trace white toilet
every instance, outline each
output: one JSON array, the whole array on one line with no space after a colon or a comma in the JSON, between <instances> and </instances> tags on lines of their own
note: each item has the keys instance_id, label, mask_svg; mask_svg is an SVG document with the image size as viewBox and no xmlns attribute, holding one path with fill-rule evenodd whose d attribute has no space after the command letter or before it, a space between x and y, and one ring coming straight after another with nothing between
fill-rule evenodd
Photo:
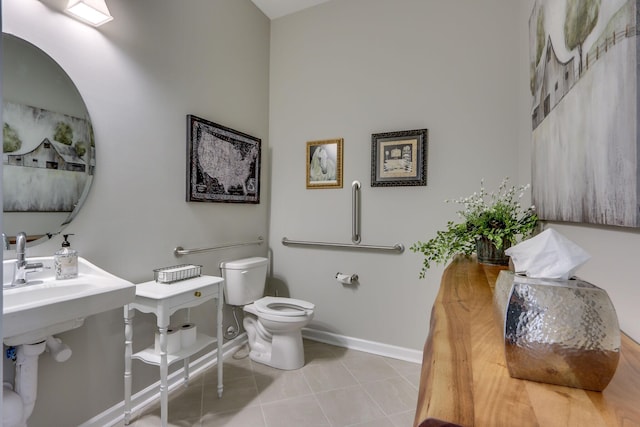
<instances>
[{"instance_id":1,"label":"white toilet","mask_svg":"<svg viewBox=\"0 0 640 427\"><path fill-rule=\"evenodd\" d=\"M304 364L304 354L302 342L301 329L308 324L313 317L315 305L311 303L297 299L277 297L263 297L268 265L268 259L259 257L254 257L220 263L222 275L225 280L225 302L230 305L244 306L245 317L243 323L244 328L247 332L251 359L262 364L285 370L292 370L301 368Z\"/></svg>"}]
</instances>

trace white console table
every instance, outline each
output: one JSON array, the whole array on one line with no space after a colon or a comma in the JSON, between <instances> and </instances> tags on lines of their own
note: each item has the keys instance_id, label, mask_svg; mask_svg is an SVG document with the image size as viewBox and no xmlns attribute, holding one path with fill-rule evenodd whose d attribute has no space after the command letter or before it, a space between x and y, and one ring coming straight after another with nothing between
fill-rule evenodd
<instances>
[{"instance_id":1,"label":"white console table","mask_svg":"<svg viewBox=\"0 0 640 427\"><path fill-rule=\"evenodd\" d=\"M132 371L132 358L138 359L146 363L160 366L161 426L167 427L168 401L168 386L167 381L169 365L180 360L184 360L184 379L186 384L189 379L189 357L209 345L217 343L218 396L222 398L223 388L222 332L223 314L223 279L215 276L201 276L170 284L159 283L151 281L136 285L136 294L134 302L124 306L125 338L125 368L124 377L125 395L124 424L129 425L131 413ZM201 333L197 334L196 341L193 345L172 354L167 353L167 333L171 315L180 309L194 307L212 299L217 299L217 336L213 338ZM146 313L152 313L156 315L159 334L160 353L158 354L153 346L132 355L133 337L132 320L135 314L134 310Z\"/></svg>"}]
</instances>

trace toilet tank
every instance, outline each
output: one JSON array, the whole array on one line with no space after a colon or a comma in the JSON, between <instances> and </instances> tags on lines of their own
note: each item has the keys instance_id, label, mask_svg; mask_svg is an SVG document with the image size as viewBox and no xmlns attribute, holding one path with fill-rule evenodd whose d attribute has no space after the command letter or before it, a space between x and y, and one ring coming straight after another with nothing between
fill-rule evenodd
<instances>
[{"instance_id":1,"label":"toilet tank","mask_svg":"<svg viewBox=\"0 0 640 427\"><path fill-rule=\"evenodd\" d=\"M253 257L225 262L221 262L220 267L225 283L224 289L225 293L225 303L239 306L249 304L263 297L265 286L268 263L268 259L260 257Z\"/></svg>"}]
</instances>

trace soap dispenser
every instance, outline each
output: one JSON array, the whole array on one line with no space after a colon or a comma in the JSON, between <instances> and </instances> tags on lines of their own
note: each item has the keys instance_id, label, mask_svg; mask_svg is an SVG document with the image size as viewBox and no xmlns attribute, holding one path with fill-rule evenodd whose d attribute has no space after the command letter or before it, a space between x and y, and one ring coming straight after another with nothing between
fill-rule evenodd
<instances>
[{"instance_id":1,"label":"soap dispenser","mask_svg":"<svg viewBox=\"0 0 640 427\"><path fill-rule=\"evenodd\" d=\"M56 280L77 278L78 274L78 252L70 247L70 244L67 237L74 234L64 234L63 236L64 240L61 245L61 249L55 252L54 257L54 261Z\"/></svg>"}]
</instances>

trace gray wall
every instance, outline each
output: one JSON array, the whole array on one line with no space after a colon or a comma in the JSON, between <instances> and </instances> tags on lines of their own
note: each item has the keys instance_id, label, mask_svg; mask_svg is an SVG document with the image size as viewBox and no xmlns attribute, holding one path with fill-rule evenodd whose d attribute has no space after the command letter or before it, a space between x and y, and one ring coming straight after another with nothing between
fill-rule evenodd
<instances>
[{"instance_id":1,"label":"gray wall","mask_svg":"<svg viewBox=\"0 0 640 427\"><path fill-rule=\"evenodd\" d=\"M427 335L430 309L439 286L442 267L432 268L424 281L418 278L422 258L408 250L401 255L285 247L279 241L285 236L291 239L351 242L351 182L362 181L362 243L388 245L401 241L408 247L419 239L429 239L452 218L460 207L443 201L478 191L482 177L488 187L497 187L503 176L511 176L514 184L520 183L518 159L518 69L516 58L518 39L517 3L509 0L463 1L385 0L342 0L329 2L271 22L270 139L273 163L270 232L277 286L288 289L293 297L315 302L317 311L311 327L353 337L421 350ZM371 133L429 128L428 181L427 187L370 187ZM305 189L305 155L306 141L344 137L344 189ZM358 273L361 286L347 289L334 280L335 272Z\"/></svg>"},{"instance_id":2,"label":"gray wall","mask_svg":"<svg viewBox=\"0 0 640 427\"><path fill-rule=\"evenodd\" d=\"M293 296L317 303L316 315L311 327L349 336L421 350L428 331L429 312L439 284L442 268L432 268L424 281L417 278L422 258L408 251L401 256L282 247L280 238L349 242L351 233L350 185L354 179L363 182L362 200L363 244L391 244L400 241L408 246L417 240L430 238L450 220L455 220L457 207L443 201L475 192L482 177L488 188L495 188L505 175L516 185L531 182L531 144L528 50L528 20L534 1L522 3L500 0L439 2L419 0L336 0L271 22L270 138L273 155L272 200L270 228L276 286L289 290ZM577 274L608 291L616 307L622 329L638 341L640 328L634 306L640 297L634 265L640 238L638 230L571 224L549 224L586 249L593 257ZM428 187L411 188L370 188L370 133L421 128L430 128ZM305 190L305 141L344 137L344 189ZM332 279L337 271L359 273L361 285L357 289L343 287Z\"/></svg>"},{"instance_id":3,"label":"gray wall","mask_svg":"<svg viewBox=\"0 0 640 427\"><path fill-rule=\"evenodd\" d=\"M75 82L86 103L94 125L97 148L97 168L92 190L82 211L66 231L74 234L73 245L80 255L108 271L135 283L153 279L152 269L185 262L204 264L204 274L220 275L217 266L221 260L267 254L266 244L175 259L174 246L196 247L268 237L269 164L268 127L269 20L248 0L193 0L186 2L147 0L109 0L108 5L115 20L97 30L77 22L39 1L3 0L3 30L19 36L42 48L62 66ZM46 354L40 358L38 401L29 426L77 425L123 400L124 335L121 309L87 318L84 327L59 335L74 350L71 360L58 365ZM185 203L186 151L186 114L194 114L263 139L262 202L256 205ZM135 318L134 351L153 343L154 316L140 314ZM134 387L136 391L158 380L158 368L134 361ZM194 311L193 318L201 328L213 334L215 318L213 301ZM50 255L60 246L60 236L51 242L28 249L27 256Z\"/></svg>"}]
</instances>

